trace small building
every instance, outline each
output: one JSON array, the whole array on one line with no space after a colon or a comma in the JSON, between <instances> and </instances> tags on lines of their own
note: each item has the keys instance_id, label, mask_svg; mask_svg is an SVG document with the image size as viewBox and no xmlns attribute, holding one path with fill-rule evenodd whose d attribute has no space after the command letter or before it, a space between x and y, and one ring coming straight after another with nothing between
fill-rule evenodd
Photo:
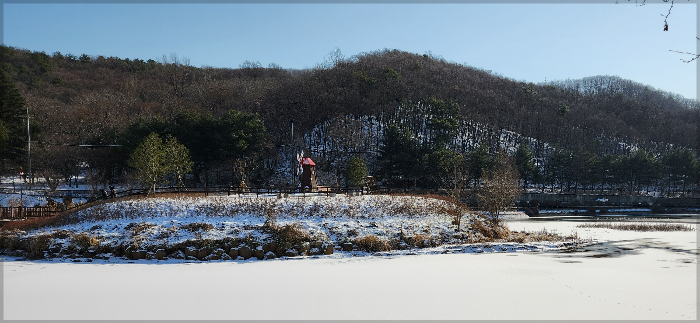
<instances>
[{"instance_id":1,"label":"small building","mask_svg":"<svg viewBox=\"0 0 700 323\"><path fill-rule=\"evenodd\" d=\"M302 172L300 180L302 189L308 189L311 191L317 191L318 187L316 179L315 167L316 165L311 158L305 157L307 158L302 158L301 162Z\"/></svg>"}]
</instances>

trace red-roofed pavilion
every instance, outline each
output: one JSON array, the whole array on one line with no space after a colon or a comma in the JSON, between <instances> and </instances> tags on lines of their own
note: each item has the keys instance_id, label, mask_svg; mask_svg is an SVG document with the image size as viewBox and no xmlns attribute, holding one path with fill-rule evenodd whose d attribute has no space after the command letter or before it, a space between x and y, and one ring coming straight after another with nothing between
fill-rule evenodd
<instances>
[{"instance_id":1,"label":"red-roofed pavilion","mask_svg":"<svg viewBox=\"0 0 700 323\"><path fill-rule=\"evenodd\" d=\"M318 189L316 179L315 167L316 165L311 158L306 157L301 160L302 172L300 181L302 189L310 189L311 191L315 191Z\"/></svg>"}]
</instances>

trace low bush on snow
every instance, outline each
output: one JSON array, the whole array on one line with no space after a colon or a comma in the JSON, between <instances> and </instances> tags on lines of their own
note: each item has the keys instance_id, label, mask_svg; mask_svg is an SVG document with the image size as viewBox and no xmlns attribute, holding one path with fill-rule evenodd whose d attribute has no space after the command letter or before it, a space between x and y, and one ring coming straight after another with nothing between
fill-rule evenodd
<instances>
[{"instance_id":1,"label":"low bush on snow","mask_svg":"<svg viewBox=\"0 0 700 323\"><path fill-rule=\"evenodd\" d=\"M501 225L492 225L491 221L489 221L479 216L473 218L473 220L471 224L471 228L477 233L485 238L490 240L505 239L509 237L511 232L508 228Z\"/></svg>"},{"instance_id":2,"label":"low bush on snow","mask_svg":"<svg viewBox=\"0 0 700 323\"><path fill-rule=\"evenodd\" d=\"M93 247L96 247L100 245L100 241L96 237L92 236L85 232L84 232L71 236L71 243L80 249L89 249Z\"/></svg>"},{"instance_id":3,"label":"low bush on snow","mask_svg":"<svg viewBox=\"0 0 700 323\"><path fill-rule=\"evenodd\" d=\"M39 236L30 237L28 240L28 248L27 252L28 252L27 258L32 259L39 259L44 258L44 252L48 250L50 246L52 240L50 235L37 235Z\"/></svg>"},{"instance_id":4,"label":"low bush on snow","mask_svg":"<svg viewBox=\"0 0 700 323\"><path fill-rule=\"evenodd\" d=\"M553 232L544 229L539 231L533 232L516 232L510 231L507 241L512 242L523 243L532 242L555 241L561 240L563 238L561 236ZM567 238L578 240L578 237L573 235L569 237L564 237Z\"/></svg>"},{"instance_id":5,"label":"low bush on snow","mask_svg":"<svg viewBox=\"0 0 700 323\"><path fill-rule=\"evenodd\" d=\"M358 238L352 240L353 244L359 248L364 251L371 252L375 252L388 251L392 249L390 243L386 240L381 238L374 235L370 235Z\"/></svg>"},{"instance_id":6,"label":"low bush on snow","mask_svg":"<svg viewBox=\"0 0 700 323\"><path fill-rule=\"evenodd\" d=\"M436 239L426 234L422 234L416 233L412 235L403 235L402 233L401 241L405 243L408 247L422 248L433 247L438 245L439 243Z\"/></svg>"},{"instance_id":7,"label":"low bush on snow","mask_svg":"<svg viewBox=\"0 0 700 323\"><path fill-rule=\"evenodd\" d=\"M267 223L264 227L264 231L270 234L269 240L276 243L276 245L282 248L287 249L313 240L312 236L298 223L294 223L282 225L278 225L274 223Z\"/></svg>"}]
</instances>

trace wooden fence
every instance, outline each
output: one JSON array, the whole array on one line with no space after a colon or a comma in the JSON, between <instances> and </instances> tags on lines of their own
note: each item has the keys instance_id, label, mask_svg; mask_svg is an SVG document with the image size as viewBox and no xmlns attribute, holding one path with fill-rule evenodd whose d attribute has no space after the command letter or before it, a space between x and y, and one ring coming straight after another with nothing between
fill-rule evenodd
<instances>
[{"instance_id":1,"label":"wooden fence","mask_svg":"<svg viewBox=\"0 0 700 323\"><path fill-rule=\"evenodd\" d=\"M95 192L82 190L62 190L53 192L45 195L47 199L56 198L68 199L77 198L86 198L88 201L84 204L71 203L68 206L60 204L58 206L12 207L0 207L0 220L6 221L21 220L36 217L48 217L62 214L64 212L71 211L77 208L84 208L116 198L123 198L131 196L147 195L148 190L144 189L130 189L112 192L108 190ZM329 187L320 187L317 191L303 190L299 188L264 188L256 187L248 188L226 187L162 187L157 189L156 194L169 193L191 193L218 196L227 196L245 194L255 194L255 196L274 194L279 195L298 193L330 196L336 194L355 194L359 195L367 192L359 188Z\"/></svg>"},{"instance_id":2,"label":"wooden fence","mask_svg":"<svg viewBox=\"0 0 700 323\"><path fill-rule=\"evenodd\" d=\"M7 220L18 220L37 217L48 217L57 215L62 211L59 211L54 208L43 206L37 207L0 207L0 219Z\"/></svg>"},{"instance_id":3,"label":"wooden fence","mask_svg":"<svg viewBox=\"0 0 700 323\"><path fill-rule=\"evenodd\" d=\"M249 188L227 187L162 187L158 189L156 194L169 193L186 193L202 194L206 196L227 196L244 194L248 195L255 194L255 196L270 195L286 196L293 193L300 193L312 195L321 195L332 196L336 194L358 195L369 194L386 194L397 193L420 194L447 194L444 190L413 188L379 188L372 191L360 188L334 187L326 187L322 186L313 191L296 188L275 188L253 187ZM68 205L27 207L0 207L0 220L5 221L21 220L38 217L48 217L62 214L62 213L86 208L115 199L123 198L131 196L145 196L149 191L145 189L130 189L113 192L108 191L62 190L44 195L48 198L87 198L88 202L83 204L73 203ZM688 204L700 205L700 199L666 199L665 204L672 206L680 206L684 202ZM690 204L687 200L693 200Z\"/></svg>"},{"instance_id":4,"label":"wooden fence","mask_svg":"<svg viewBox=\"0 0 700 323\"><path fill-rule=\"evenodd\" d=\"M304 196L310 195L315 196L319 195L332 196L338 194L356 195L371 194L386 194L397 193L424 194L428 193L437 194L445 194L444 190L413 188L380 188L370 191L365 188L332 187L322 186L315 190L296 188L280 188L250 187L242 188L226 186L222 187L158 187L156 194L169 193L186 193L202 194L206 196L227 196L244 194L248 195L255 194L256 197L262 195L273 195L284 196L294 193L300 193ZM87 203L82 204L72 203L67 206L59 204L58 207L41 206L33 207L0 207L0 220L4 221L19 220L35 217L48 217L58 215L78 208L82 209L115 199L148 194L148 189L129 189L114 192L100 190L96 192L89 190L59 190L43 195L48 199L63 198L61 199L83 198L87 199Z\"/></svg>"}]
</instances>

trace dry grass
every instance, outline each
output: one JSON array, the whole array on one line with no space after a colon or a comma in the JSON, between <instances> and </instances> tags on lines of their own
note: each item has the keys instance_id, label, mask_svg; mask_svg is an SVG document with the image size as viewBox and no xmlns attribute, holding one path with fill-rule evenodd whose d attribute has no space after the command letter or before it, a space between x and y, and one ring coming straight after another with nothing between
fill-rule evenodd
<instances>
[{"instance_id":1,"label":"dry grass","mask_svg":"<svg viewBox=\"0 0 700 323\"><path fill-rule=\"evenodd\" d=\"M89 249L100 245L100 240L95 237L91 236L85 232L81 232L83 233L73 235L71 238L71 243L81 249Z\"/></svg>"},{"instance_id":2,"label":"dry grass","mask_svg":"<svg viewBox=\"0 0 700 323\"><path fill-rule=\"evenodd\" d=\"M641 232L662 231L695 231L695 229L688 225L680 224L658 223L653 224L641 223L589 223L585 224L581 224L576 227L585 228L602 228L618 230L637 231Z\"/></svg>"},{"instance_id":3,"label":"dry grass","mask_svg":"<svg viewBox=\"0 0 700 323\"><path fill-rule=\"evenodd\" d=\"M576 239L578 238L573 236L569 237L564 237L553 232L548 231L544 228L543 230L535 232L510 231L508 236L505 240L509 242L525 243L532 242L555 241L559 241L569 239Z\"/></svg>"},{"instance_id":4,"label":"dry grass","mask_svg":"<svg viewBox=\"0 0 700 323\"><path fill-rule=\"evenodd\" d=\"M304 242L312 240L310 234L303 229L301 225L297 223L289 224L280 227L280 228L277 232L279 237L281 240L290 242L292 244L296 244L300 242Z\"/></svg>"},{"instance_id":5,"label":"dry grass","mask_svg":"<svg viewBox=\"0 0 700 323\"><path fill-rule=\"evenodd\" d=\"M402 236L402 240L409 246L420 248L424 248L433 247L439 244L434 238L428 235L422 234L414 234L409 236Z\"/></svg>"},{"instance_id":6,"label":"dry grass","mask_svg":"<svg viewBox=\"0 0 700 323\"><path fill-rule=\"evenodd\" d=\"M432 194L420 195L416 195L401 193L393 193L388 195L392 200L391 204L387 205L386 206L388 214L395 216L414 217L424 215L430 213L441 213L445 211L445 206L455 206L455 201L446 196ZM420 199L422 203L416 203L416 198Z\"/></svg>"},{"instance_id":7,"label":"dry grass","mask_svg":"<svg viewBox=\"0 0 700 323\"><path fill-rule=\"evenodd\" d=\"M509 229L501 225L493 225L493 222L478 216L474 217L471 226L471 228L485 238L493 240L508 238L511 233Z\"/></svg>"},{"instance_id":8,"label":"dry grass","mask_svg":"<svg viewBox=\"0 0 700 323\"><path fill-rule=\"evenodd\" d=\"M84 205L63 212L55 216L49 217L34 218L18 221L12 221L4 224L0 230L5 231L9 231L17 229L27 231L35 230L40 228L80 223L89 218L92 220L102 220L105 218L118 218L112 212L108 212L103 204L110 202L114 202L114 200L104 200L93 203ZM120 198L119 201L126 201L143 199L143 197L134 196L132 197ZM72 205L72 202L67 203ZM109 215L104 214L109 213Z\"/></svg>"},{"instance_id":9,"label":"dry grass","mask_svg":"<svg viewBox=\"0 0 700 323\"><path fill-rule=\"evenodd\" d=\"M287 224L281 226L274 223L266 223L263 229L269 233L272 241L273 241L279 246L286 249L299 245L305 242L309 242L313 240L312 235L308 232L298 223Z\"/></svg>"},{"instance_id":10,"label":"dry grass","mask_svg":"<svg viewBox=\"0 0 700 323\"><path fill-rule=\"evenodd\" d=\"M407 199L403 199L396 201L388 206L388 213L392 216L397 216L414 217L418 215L424 211L420 207L416 205L411 201Z\"/></svg>"},{"instance_id":11,"label":"dry grass","mask_svg":"<svg viewBox=\"0 0 700 323\"><path fill-rule=\"evenodd\" d=\"M374 235L369 235L352 240L353 244L360 248L362 250L369 252L374 252L387 251L391 250L391 245L389 242Z\"/></svg>"},{"instance_id":12,"label":"dry grass","mask_svg":"<svg viewBox=\"0 0 700 323\"><path fill-rule=\"evenodd\" d=\"M65 239L70 237L74 234L73 233L67 230L57 230L50 234L51 238L54 239Z\"/></svg>"},{"instance_id":13,"label":"dry grass","mask_svg":"<svg viewBox=\"0 0 700 323\"><path fill-rule=\"evenodd\" d=\"M37 229L44 227L51 226L58 224L60 221L61 216L59 214L58 216L48 217L35 218L31 218L24 220L12 221L7 223L2 226L2 230L5 231L20 230L29 231Z\"/></svg>"}]
</instances>

